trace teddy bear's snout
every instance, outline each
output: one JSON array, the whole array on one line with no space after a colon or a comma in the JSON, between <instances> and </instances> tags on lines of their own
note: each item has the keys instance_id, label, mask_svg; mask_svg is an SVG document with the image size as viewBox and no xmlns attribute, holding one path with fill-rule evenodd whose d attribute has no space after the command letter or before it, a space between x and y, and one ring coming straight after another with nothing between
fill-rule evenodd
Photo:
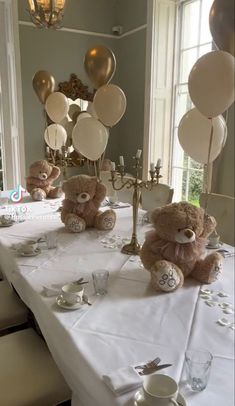
<instances>
[{"instance_id":1,"label":"teddy bear's snout","mask_svg":"<svg viewBox=\"0 0 235 406\"><path fill-rule=\"evenodd\" d=\"M77 197L78 204L79 203L84 203L90 200L90 195L88 193L84 192L80 193Z\"/></svg>"},{"instance_id":2,"label":"teddy bear's snout","mask_svg":"<svg viewBox=\"0 0 235 406\"><path fill-rule=\"evenodd\" d=\"M46 180L48 176L47 177L47 173L40 173L39 175L39 179L42 180Z\"/></svg>"},{"instance_id":3,"label":"teddy bear's snout","mask_svg":"<svg viewBox=\"0 0 235 406\"><path fill-rule=\"evenodd\" d=\"M190 243L194 241L195 241L195 235L194 231L188 228L184 228L186 229L179 230L177 233L175 238L176 242L183 244Z\"/></svg>"}]
</instances>

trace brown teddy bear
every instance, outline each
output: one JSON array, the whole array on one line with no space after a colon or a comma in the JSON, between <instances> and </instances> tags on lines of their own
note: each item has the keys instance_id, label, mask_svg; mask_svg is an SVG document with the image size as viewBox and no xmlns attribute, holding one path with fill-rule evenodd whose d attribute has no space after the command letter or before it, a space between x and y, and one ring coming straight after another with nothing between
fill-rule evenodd
<instances>
[{"instance_id":1,"label":"brown teddy bear","mask_svg":"<svg viewBox=\"0 0 235 406\"><path fill-rule=\"evenodd\" d=\"M207 237L215 230L216 222L214 218L205 214L204 210L186 202L180 202L167 205L161 208L156 208L152 214L152 220L155 230L148 232L140 254L144 267L151 272L151 285L158 291L171 292L182 286L184 282L184 278L189 275L201 283L210 283L216 280L221 272L222 268L222 257L219 253L215 252L207 256L205 255L206 251Z\"/></svg>"},{"instance_id":2,"label":"brown teddy bear","mask_svg":"<svg viewBox=\"0 0 235 406\"><path fill-rule=\"evenodd\" d=\"M84 175L72 176L69 180L64 182L62 188L65 194L65 199L63 202L63 206L61 214L61 220L69 231L76 233L82 232L84 230L88 227L94 227L100 230L112 230L116 221L116 213L112 210L107 210L103 212L98 210L102 201L103 201L106 195L106 188L102 183L98 182L97 178Z\"/></svg>"},{"instance_id":3,"label":"brown teddy bear","mask_svg":"<svg viewBox=\"0 0 235 406\"><path fill-rule=\"evenodd\" d=\"M60 173L60 169L57 167L48 163L46 160L40 160L31 164L29 171L30 175L26 179L26 189L30 194L33 200L40 201L46 198L46 197L51 198L56 198L61 197L63 193L61 187L53 187L52 185L55 180L59 177Z\"/></svg>"}]
</instances>

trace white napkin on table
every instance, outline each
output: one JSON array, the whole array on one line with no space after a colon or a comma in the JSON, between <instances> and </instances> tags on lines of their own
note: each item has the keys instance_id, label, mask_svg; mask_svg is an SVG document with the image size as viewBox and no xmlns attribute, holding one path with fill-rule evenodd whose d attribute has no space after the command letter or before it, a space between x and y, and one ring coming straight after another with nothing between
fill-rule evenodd
<instances>
[{"instance_id":1,"label":"white napkin on table","mask_svg":"<svg viewBox=\"0 0 235 406\"><path fill-rule=\"evenodd\" d=\"M108 387L114 392L116 396L118 396L135 389L142 385L143 382L142 379L138 373L133 366L127 366L129 367L124 367L112 372L111 373L107 375L103 375L103 380Z\"/></svg>"}]
</instances>

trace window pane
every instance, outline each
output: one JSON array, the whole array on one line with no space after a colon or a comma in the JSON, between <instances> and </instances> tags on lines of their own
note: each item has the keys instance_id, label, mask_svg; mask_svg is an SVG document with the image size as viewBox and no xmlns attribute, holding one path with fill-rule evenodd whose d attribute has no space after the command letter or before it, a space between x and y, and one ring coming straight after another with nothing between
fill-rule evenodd
<instances>
[{"instance_id":1,"label":"window pane","mask_svg":"<svg viewBox=\"0 0 235 406\"><path fill-rule=\"evenodd\" d=\"M176 87L176 110L175 121L175 125L178 126L180 121L187 111L189 111L192 107L192 102L189 95L188 90L188 85L180 85Z\"/></svg>"},{"instance_id":2,"label":"window pane","mask_svg":"<svg viewBox=\"0 0 235 406\"><path fill-rule=\"evenodd\" d=\"M206 44L208 45L200 46L199 51L199 57L200 57L205 54L212 51L212 44Z\"/></svg>"},{"instance_id":3,"label":"window pane","mask_svg":"<svg viewBox=\"0 0 235 406\"><path fill-rule=\"evenodd\" d=\"M199 200L201 191L202 193L203 181L203 172L195 170L196 171L190 171L189 181L188 200L191 203L195 205L199 206Z\"/></svg>"},{"instance_id":4,"label":"window pane","mask_svg":"<svg viewBox=\"0 0 235 406\"><path fill-rule=\"evenodd\" d=\"M1 170L0 173L0 190L3 190L3 174Z\"/></svg>"},{"instance_id":5,"label":"window pane","mask_svg":"<svg viewBox=\"0 0 235 406\"><path fill-rule=\"evenodd\" d=\"M185 5L183 10L182 27L182 47L183 49L188 48L194 46L198 43L199 31L199 25L198 25L200 9L200 3L198 0L194 2L190 2L190 3Z\"/></svg>"},{"instance_id":6,"label":"window pane","mask_svg":"<svg viewBox=\"0 0 235 406\"><path fill-rule=\"evenodd\" d=\"M178 128L176 128L175 131L175 133L173 141L173 149L174 153L172 159L172 166L175 167L183 167L184 161L184 152L181 146L180 145L178 137Z\"/></svg>"},{"instance_id":7,"label":"window pane","mask_svg":"<svg viewBox=\"0 0 235 406\"><path fill-rule=\"evenodd\" d=\"M198 58L198 49L196 48L195 48L185 51L182 52L181 56L180 67L181 65L180 72L180 82L183 83L187 83L189 74L193 66L197 60Z\"/></svg>"},{"instance_id":8,"label":"window pane","mask_svg":"<svg viewBox=\"0 0 235 406\"><path fill-rule=\"evenodd\" d=\"M212 39L209 26L209 15L210 9L214 0L205 0L207 1L202 1L202 11L201 20L200 39L200 43L204 43L211 42L212 40Z\"/></svg>"}]
</instances>

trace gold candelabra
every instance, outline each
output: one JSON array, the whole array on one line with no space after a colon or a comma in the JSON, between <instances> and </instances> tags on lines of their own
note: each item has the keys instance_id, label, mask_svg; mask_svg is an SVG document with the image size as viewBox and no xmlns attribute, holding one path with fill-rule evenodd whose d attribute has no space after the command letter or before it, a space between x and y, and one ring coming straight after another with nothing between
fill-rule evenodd
<instances>
[{"instance_id":1,"label":"gold candelabra","mask_svg":"<svg viewBox=\"0 0 235 406\"><path fill-rule=\"evenodd\" d=\"M144 188L151 191L153 185L158 184L161 177L160 172L161 167L160 165L160 161L159 159L157 165L151 164L149 173L151 178L151 180L144 181L139 179L139 170L141 169L140 162L141 150L138 150L136 156L134 157L135 163L133 167L135 171L135 175L133 178L125 179L125 171L124 160L122 156L120 158L120 165L118 165L120 176L121 177L117 177L117 173L115 169L115 164L113 161L111 172L111 178L112 186L115 191L121 190L124 188L130 189L133 188L133 196L132 200L133 210L133 228L132 235L130 243L123 246L121 251L126 254L131 255L139 255L141 247L138 241L137 236L138 209L139 208L141 189ZM119 187L116 183L121 181L121 185Z\"/></svg>"}]
</instances>

